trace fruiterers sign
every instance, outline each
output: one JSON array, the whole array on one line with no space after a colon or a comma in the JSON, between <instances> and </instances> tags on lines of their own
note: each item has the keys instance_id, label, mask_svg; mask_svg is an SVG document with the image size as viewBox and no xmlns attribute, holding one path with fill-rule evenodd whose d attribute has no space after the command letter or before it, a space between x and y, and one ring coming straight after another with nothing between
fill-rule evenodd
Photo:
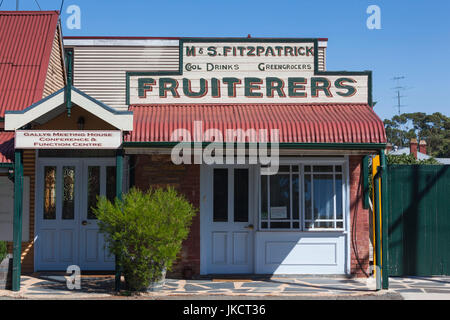
<instances>
[{"instance_id":1,"label":"fruiterers sign","mask_svg":"<svg viewBox=\"0 0 450 320\"><path fill-rule=\"evenodd\" d=\"M31 130L17 130L15 134L15 149L116 149L120 147L122 143L122 136L121 131L53 131Z\"/></svg>"},{"instance_id":2,"label":"fruiterers sign","mask_svg":"<svg viewBox=\"0 0 450 320\"><path fill-rule=\"evenodd\" d=\"M319 72L315 70L316 62L316 44L312 42L264 42L244 41L205 42L180 40L180 69L178 73L160 72L129 73L129 104L164 103L323 103L369 103L369 74L362 72L350 73L344 72L340 73Z\"/></svg>"}]
</instances>

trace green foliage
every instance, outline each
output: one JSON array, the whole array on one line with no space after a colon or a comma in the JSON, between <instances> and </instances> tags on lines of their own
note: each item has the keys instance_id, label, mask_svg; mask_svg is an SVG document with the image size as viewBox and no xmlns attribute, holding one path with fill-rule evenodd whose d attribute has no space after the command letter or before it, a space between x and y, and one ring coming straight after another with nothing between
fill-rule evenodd
<instances>
[{"instance_id":1,"label":"green foliage","mask_svg":"<svg viewBox=\"0 0 450 320\"><path fill-rule=\"evenodd\" d=\"M184 197L176 192L172 187L165 189L157 189L144 192L134 188L124 195L122 200L116 199L113 204L104 197L99 198L95 212L99 221L100 232L104 233L107 245L111 253L115 254L117 260L123 271L126 281L129 290L136 291L145 290L151 282L157 281L165 269L169 270L181 249L182 241L188 237L191 221L197 210Z\"/></svg>"},{"instance_id":2,"label":"green foliage","mask_svg":"<svg viewBox=\"0 0 450 320\"><path fill-rule=\"evenodd\" d=\"M440 164L436 159L432 158L427 159L423 160L419 160L415 159L414 155L410 154L406 155L406 154L397 155L387 154L386 159L388 164L395 164L416 165L438 165Z\"/></svg>"},{"instance_id":3,"label":"green foliage","mask_svg":"<svg viewBox=\"0 0 450 320\"><path fill-rule=\"evenodd\" d=\"M5 241L0 241L0 262L4 260L2 259L5 259L8 253L7 249L7 245Z\"/></svg>"},{"instance_id":4,"label":"green foliage","mask_svg":"<svg viewBox=\"0 0 450 320\"><path fill-rule=\"evenodd\" d=\"M388 142L396 146L401 147L409 146L409 141L413 138L415 138L419 141L424 139L427 143L427 153L434 157L450 157L450 118L438 112L428 115L424 113L419 112L415 113L406 113L394 116L391 120L388 119L384 120L387 138Z\"/></svg>"}]
</instances>

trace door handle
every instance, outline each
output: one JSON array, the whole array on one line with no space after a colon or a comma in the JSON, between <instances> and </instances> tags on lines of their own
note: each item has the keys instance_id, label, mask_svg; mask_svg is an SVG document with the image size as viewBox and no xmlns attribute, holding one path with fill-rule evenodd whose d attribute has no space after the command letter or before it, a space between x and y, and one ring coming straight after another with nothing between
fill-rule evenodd
<instances>
[{"instance_id":1,"label":"door handle","mask_svg":"<svg viewBox=\"0 0 450 320\"><path fill-rule=\"evenodd\" d=\"M88 221L84 220L82 222L83 227L84 226L88 225Z\"/></svg>"},{"instance_id":2,"label":"door handle","mask_svg":"<svg viewBox=\"0 0 450 320\"><path fill-rule=\"evenodd\" d=\"M247 229L253 230L254 228L253 224L250 224L245 227Z\"/></svg>"}]
</instances>

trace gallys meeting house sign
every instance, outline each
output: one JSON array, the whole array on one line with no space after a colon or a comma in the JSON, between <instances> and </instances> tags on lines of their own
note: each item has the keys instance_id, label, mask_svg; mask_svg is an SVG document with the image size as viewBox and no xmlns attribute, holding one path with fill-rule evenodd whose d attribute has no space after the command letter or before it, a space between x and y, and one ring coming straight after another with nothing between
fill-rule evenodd
<instances>
[{"instance_id":1,"label":"gallys meeting house sign","mask_svg":"<svg viewBox=\"0 0 450 320\"><path fill-rule=\"evenodd\" d=\"M370 72L326 72L317 70L317 40L279 40L237 41L220 39L204 41L199 39L191 40L180 40L179 70L170 72L128 72L128 104L169 103L335 103L370 103Z\"/></svg>"}]
</instances>

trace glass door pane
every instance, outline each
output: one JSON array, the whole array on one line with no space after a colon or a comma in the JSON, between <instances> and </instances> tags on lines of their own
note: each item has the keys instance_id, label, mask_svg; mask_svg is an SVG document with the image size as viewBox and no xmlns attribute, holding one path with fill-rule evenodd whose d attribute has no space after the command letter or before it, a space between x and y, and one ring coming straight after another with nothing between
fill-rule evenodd
<instances>
[{"instance_id":1,"label":"glass door pane","mask_svg":"<svg viewBox=\"0 0 450 320\"><path fill-rule=\"evenodd\" d=\"M62 217L63 220L73 220L75 215L75 166L63 166L63 186Z\"/></svg>"},{"instance_id":2,"label":"glass door pane","mask_svg":"<svg viewBox=\"0 0 450 320\"><path fill-rule=\"evenodd\" d=\"M235 169L234 172L234 222L248 222L249 214L249 169Z\"/></svg>"},{"instance_id":3,"label":"glass door pane","mask_svg":"<svg viewBox=\"0 0 450 320\"><path fill-rule=\"evenodd\" d=\"M44 203L43 213L44 219L49 220L56 220L56 166L44 166L44 200L43 205Z\"/></svg>"},{"instance_id":4,"label":"glass door pane","mask_svg":"<svg viewBox=\"0 0 450 320\"><path fill-rule=\"evenodd\" d=\"M95 208L97 204L97 198L100 194L100 166L88 166L88 174L87 197L87 204L88 202L87 211L87 219L96 219L95 214L92 209L93 207Z\"/></svg>"},{"instance_id":5,"label":"glass door pane","mask_svg":"<svg viewBox=\"0 0 450 320\"><path fill-rule=\"evenodd\" d=\"M114 166L110 166L106 167L106 197L109 201L113 202L116 196L116 167Z\"/></svg>"},{"instance_id":6,"label":"glass door pane","mask_svg":"<svg viewBox=\"0 0 450 320\"><path fill-rule=\"evenodd\" d=\"M228 222L228 169L214 169L213 180L213 222Z\"/></svg>"}]
</instances>

